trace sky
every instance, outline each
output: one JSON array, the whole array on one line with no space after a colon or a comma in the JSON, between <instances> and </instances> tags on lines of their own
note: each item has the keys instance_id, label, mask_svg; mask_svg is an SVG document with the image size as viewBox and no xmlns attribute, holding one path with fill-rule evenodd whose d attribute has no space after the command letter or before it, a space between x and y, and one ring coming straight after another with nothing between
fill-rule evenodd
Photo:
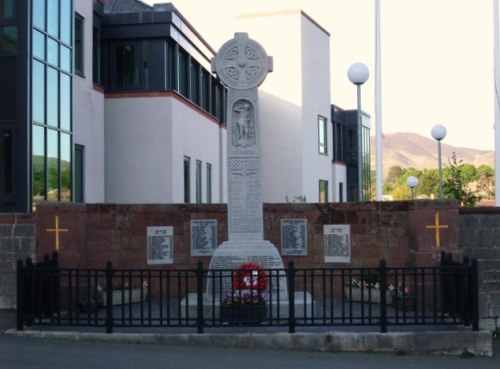
<instances>
[{"instance_id":1,"label":"sky","mask_svg":"<svg viewBox=\"0 0 500 369\"><path fill-rule=\"evenodd\" d=\"M432 138L430 131L437 123L445 126L448 132L442 144L486 150L494 150L493 43L493 0L381 0L381 117L382 133L411 132ZM356 109L356 87L347 79L347 70L353 62L364 62L370 70L370 79L362 86L362 109L372 116L371 135L375 134L375 0L170 0L174 5L211 46L216 51L237 32L245 32L235 19L238 15L266 11L293 9L301 9L330 33L332 103L344 109ZM149 4L167 2L167 0L142 0Z\"/></svg>"}]
</instances>

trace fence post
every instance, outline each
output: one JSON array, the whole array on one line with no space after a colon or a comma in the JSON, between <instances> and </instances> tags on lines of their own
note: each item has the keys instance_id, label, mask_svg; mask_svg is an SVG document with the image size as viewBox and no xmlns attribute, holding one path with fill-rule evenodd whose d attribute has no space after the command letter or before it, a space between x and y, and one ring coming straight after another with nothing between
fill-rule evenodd
<instances>
[{"instance_id":1,"label":"fence post","mask_svg":"<svg viewBox=\"0 0 500 369\"><path fill-rule=\"evenodd\" d=\"M204 311L203 300L203 266L201 261L198 261L197 266L196 272L197 288L197 333L203 333L204 329L204 319L203 315Z\"/></svg>"},{"instance_id":2,"label":"fence post","mask_svg":"<svg viewBox=\"0 0 500 369\"><path fill-rule=\"evenodd\" d=\"M472 313L472 327L473 331L479 331L479 287L478 270L478 266L477 259L473 258L470 268L471 274L471 293L472 297L471 301L472 307L471 305Z\"/></svg>"},{"instance_id":3,"label":"fence post","mask_svg":"<svg viewBox=\"0 0 500 369\"><path fill-rule=\"evenodd\" d=\"M295 280L295 270L293 261L290 261L288 267L288 282L289 304L289 320L288 318L289 326L289 333L295 333L295 284L294 286Z\"/></svg>"},{"instance_id":4,"label":"fence post","mask_svg":"<svg viewBox=\"0 0 500 369\"><path fill-rule=\"evenodd\" d=\"M16 314L17 326L17 330L23 330L24 326L24 319L23 310L24 304L23 293L24 289L22 284L23 284L23 260L17 260L16 271L17 277L17 281L16 285L17 289L16 293L17 295L17 309Z\"/></svg>"},{"instance_id":5,"label":"fence post","mask_svg":"<svg viewBox=\"0 0 500 369\"><path fill-rule=\"evenodd\" d=\"M379 268L380 282L380 333L387 333L387 303L386 299L387 291L387 272L386 263L385 259L381 259Z\"/></svg>"},{"instance_id":6,"label":"fence post","mask_svg":"<svg viewBox=\"0 0 500 369\"><path fill-rule=\"evenodd\" d=\"M113 333L113 277L112 262L108 261L106 264L106 333Z\"/></svg>"}]
</instances>

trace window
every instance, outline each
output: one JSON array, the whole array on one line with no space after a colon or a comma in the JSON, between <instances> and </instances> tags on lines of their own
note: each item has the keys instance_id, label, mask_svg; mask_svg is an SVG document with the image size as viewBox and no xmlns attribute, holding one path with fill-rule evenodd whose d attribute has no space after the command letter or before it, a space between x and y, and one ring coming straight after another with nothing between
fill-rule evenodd
<instances>
[{"instance_id":1,"label":"window","mask_svg":"<svg viewBox=\"0 0 500 369\"><path fill-rule=\"evenodd\" d=\"M74 201L76 202L83 203L84 201L84 163L85 165L84 158L85 151L83 146L79 145L75 145L75 155L74 164L75 168L74 173Z\"/></svg>"},{"instance_id":2,"label":"window","mask_svg":"<svg viewBox=\"0 0 500 369\"><path fill-rule=\"evenodd\" d=\"M324 180L320 180L319 183L319 201L320 203L324 203L328 202L328 181Z\"/></svg>"},{"instance_id":3,"label":"window","mask_svg":"<svg viewBox=\"0 0 500 369\"><path fill-rule=\"evenodd\" d=\"M178 92L182 94L183 96L188 97L189 75L189 57L187 53L183 50L179 49L178 58Z\"/></svg>"},{"instance_id":4,"label":"window","mask_svg":"<svg viewBox=\"0 0 500 369\"><path fill-rule=\"evenodd\" d=\"M130 44L128 45L121 45L116 47L116 86L126 89L140 88L140 79L139 56L139 45Z\"/></svg>"},{"instance_id":5,"label":"window","mask_svg":"<svg viewBox=\"0 0 500 369\"><path fill-rule=\"evenodd\" d=\"M61 18L59 14L59 0L47 0L47 32L54 37L59 38L59 23Z\"/></svg>"},{"instance_id":6,"label":"window","mask_svg":"<svg viewBox=\"0 0 500 369\"><path fill-rule=\"evenodd\" d=\"M93 61L93 82L98 84L102 84L100 67L101 67L100 61L101 59L101 54L100 29L95 27L93 29L93 49L92 53Z\"/></svg>"},{"instance_id":7,"label":"window","mask_svg":"<svg viewBox=\"0 0 500 369\"><path fill-rule=\"evenodd\" d=\"M200 86L199 88L200 83L199 66L191 57L190 64L190 98L195 104L200 105L199 97L200 95Z\"/></svg>"},{"instance_id":8,"label":"window","mask_svg":"<svg viewBox=\"0 0 500 369\"><path fill-rule=\"evenodd\" d=\"M318 116L318 152L325 155L328 153L327 150L327 121L326 117Z\"/></svg>"},{"instance_id":9,"label":"window","mask_svg":"<svg viewBox=\"0 0 500 369\"><path fill-rule=\"evenodd\" d=\"M3 128L0 132L0 197L4 196L13 195L13 170L12 172L13 164L13 143L12 134L11 130L3 130Z\"/></svg>"},{"instance_id":10,"label":"window","mask_svg":"<svg viewBox=\"0 0 500 369\"><path fill-rule=\"evenodd\" d=\"M46 189L45 182L46 175L45 166L45 129L42 127L34 125L33 127L32 138L32 172L33 180L32 178L33 186L33 201L41 201L45 200L45 187Z\"/></svg>"},{"instance_id":11,"label":"window","mask_svg":"<svg viewBox=\"0 0 500 369\"><path fill-rule=\"evenodd\" d=\"M33 25L41 30L45 30L46 27L45 16L46 0L33 0L32 7L33 21Z\"/></svg>"},{"instance_id":12,"label":"window","mask_svg":"<svg viewBox=\"0 0 500 369\"><path fill-rule=\"evenodd\" d=\"M72 201L72 174L73 170L72 139L72 57L73 53L72 46L73 9L71 1L63 0L33 0L33 28L31 32L33 37L32 50L31 96L32 140L32 202L43 201Z\"/></svg>"},{"instance_id":13,"label":"window","mask_svg":"<svg viewBox=\"0 0 500 369\"><path fill-rule=\"evenodd\" d=\"M343 182L340 182L339 185L339 202L344 202L343 197Z\"/></svg>"},{"instance_id":14,"label":"window","mask_svg":"<svg viewBox=\"0 0 500 369\"><path fill-rule=\"evenodd\" d=\"M190 200L190 158L188 157L184 157L184 202L189 204Z\"/></svg>"},{"instance_id":15,"label":"window","mask_svg":"<svg viewBox=\"0 0 500 369\"><path fill-rule=\"evenodd\" d=\"M209 86L210 81L210 77L207 71L203 70L202 69L201 90L201 106L205 111L209 111L209 106L210 84Z\"/></svg>"},{"instance_id":16,"label":"window","mask_svg":"<svg viewBox=\"0 0 500 369\"><path fill-rule=\"evenodd\" d=\"M0 56L5 55L17 55L17 26L6 26L4 27L0 27Z\"/></svg>"},{"instance_id":17,"label":"window","mask_svg":"<svg viewBox=\"0 0 500 369\"><path fill-rule=\"evenodd\" d=\"M196 160L196 203L201 203L202 201L202 163L200 160Z\"/></svg>"},{"instance_id":18,"label":"window","mask_svg":"<svg viewBox=\"0 0 500 369\"><path fill-rule=\"evenodd\" d=\"M44 64L34 60L32 68L33 68L32 75L32 120L42 124L46 123L45 122L45 69Z\"/></svg>"},{"instance_id":19,"label":"window","mask_svg":"<svg viewBox=\"0 0 500 369\"><path fill-rule=\"evenodd\" d=\"M0 0L0 19L14 18L15 14L15 0Z\"/></svg>"},{"instance_id":20,"label":"window","mask_svg":"<svg viewBox=\"0 0 500 369\"><path fill-rule=\"evenodd\" d=\"M212 203L212 165L209 163L207 163L206 166L206 202L208 203Z\"/></svg>"},{"instance_id":21,"label":"window","mask_svg":"<svg viewBox=\"0 0 500 369\"><path fill-rule=\"evenodd\" d=\"M74 44L75 72L84 76L84 18L77 14L75 16L75 36Z\"/></svg>"}]
</instances>

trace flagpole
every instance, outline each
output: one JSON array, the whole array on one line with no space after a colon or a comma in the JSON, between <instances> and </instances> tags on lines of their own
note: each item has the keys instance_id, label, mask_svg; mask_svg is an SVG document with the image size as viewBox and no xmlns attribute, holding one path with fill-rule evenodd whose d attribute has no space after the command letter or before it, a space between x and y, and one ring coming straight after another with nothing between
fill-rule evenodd
<instances>
[{"instance_id":1,"label":"flagpole","mask_svg":"<svg viewBox=\"0 0 500 369\"><path fill-rule=\"evenodd\" d=\"M500 85L499 80L500 65L499 44L499 0L493 0L493 33L494 31L493 39L494 45L493 49L494 57L494 119L495 141L495 206L500 206L500 128L500 102L499 89Z\"/></svg>"},{"instance_id":2,"label":"flagpole","mask_svg":"<svg viewBox=\"0 0 500 369\"><path fill-rule=\"evenodd\" d=\"M381 45L380 30L380 0L375 0L375 105L376 127L376 135L375 139L376 143L376 199L378 201L382 201L383 191L383 170L382 135L382 125L381 121L382 117L381 100L381 57L380 49Z\"/></svg>"}]
</instances>

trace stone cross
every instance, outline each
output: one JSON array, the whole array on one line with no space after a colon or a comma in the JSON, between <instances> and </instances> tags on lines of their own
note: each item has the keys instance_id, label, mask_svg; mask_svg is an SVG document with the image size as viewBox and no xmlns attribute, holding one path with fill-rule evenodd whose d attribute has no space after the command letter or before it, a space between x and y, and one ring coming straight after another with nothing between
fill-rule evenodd
<instances>
[{"instance_id":1,"label":"stone cross","mask_svg":"<svg viewBox=\"0 0 500 369\"><path fill-rule=\"evenodd\" d=\"M228 88L227 108L228 130L227 155L228 165L228 241L256 241L263 240L263 220L261 166L260 158L261 147L257 88L264 80L268 72L272 71L272 58L268 56L260 44L249 38L247 33L236 33L234 38L226 42L220 49L216 57L212 59L212 70Z\"/></svg>"}]
</instances>

